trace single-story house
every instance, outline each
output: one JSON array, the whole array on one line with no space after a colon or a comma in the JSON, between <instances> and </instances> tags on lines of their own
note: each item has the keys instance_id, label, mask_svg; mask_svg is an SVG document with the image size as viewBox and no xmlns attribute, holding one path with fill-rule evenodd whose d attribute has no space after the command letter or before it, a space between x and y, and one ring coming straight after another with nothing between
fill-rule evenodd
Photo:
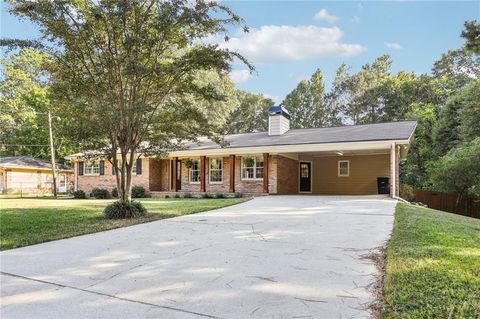
<instances>
[{"instance_id":1,"label":"single-story house","mask_svg":"<svg viewBox=\"0 0 480 319\"><path fill-rule=\"evenodd\" d=\"M0 157L0 193L5 194L49 194L53 193L52 189L53 185L52 166L50 162L41 159L25 156L16 156L12 157ZM60 164L56 164L57 174L57 191L64 194L73 188L68 185L73 186L74 173L73 169L65 165Z\"/></svg>"},{"instance_id":2,"label":"single-story house","mask_svg":"<svg viewBox=\"0 0 480 319\"><path fill-rule=\"evenodd\" d=\"M399 162L405 158L416 126L416 121L403 121L373 124L303 129L290 129L290 116L283 106L274 106L269 109L269 130L264 132L224 135L227 146L222 147L208 138L201 137L195 142L185 143L180 150L172 151L164 158L139 156L134 168L133 185L141 185L149 192L155 195L163 192L218 193L236 192L256 194L323 194L356 195L384 193L399 196ZM114 173L110 163L103 159L84 161L81 152L67 157L75 165L75 189L83 190L88 194L94 186L111 190L116 186Z\"/></svg>"}]
</instances>

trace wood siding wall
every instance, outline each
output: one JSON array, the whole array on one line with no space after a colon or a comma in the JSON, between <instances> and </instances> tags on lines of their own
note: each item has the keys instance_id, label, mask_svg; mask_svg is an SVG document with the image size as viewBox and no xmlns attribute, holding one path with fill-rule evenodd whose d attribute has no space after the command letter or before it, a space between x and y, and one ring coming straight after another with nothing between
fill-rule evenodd
<instances>
[{"instance_id":1,"label":"wood siding wall","mask_svg":"<svg viewBox=\"0 0 480 319\"><path fill-rule=\"evenodd\" d=\"M312 160L312 194L339 195L362 195L377 194L377 177L390 177L390 161L389 154L381 154L379 155L368 155L340 156L300 158L303 160ZM349 160L349 177L338 177L338 160Z\"/></svg>"}]
</instances>

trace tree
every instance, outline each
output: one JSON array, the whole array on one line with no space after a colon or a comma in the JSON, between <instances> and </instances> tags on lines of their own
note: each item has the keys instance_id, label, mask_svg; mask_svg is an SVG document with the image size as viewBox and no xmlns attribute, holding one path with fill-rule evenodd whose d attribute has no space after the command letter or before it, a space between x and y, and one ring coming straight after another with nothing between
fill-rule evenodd
<instances>
[{"instance_id":1,"label":"tree","mask_svg":"<svg viewBox=\"0 0 480 319\"><path fill-rule=\"evenodd\" d=\"M163 150L179 146L174 141L192 140L199 135L206 135L220 141L216 132L224 125L215 121L215 115L228 113L224 108L215 109L204 103L201 108L192 102L192 98L208 101L220 101L226 98L222 88L201 80L203 71L215 70L219 79L226 77L234 57L253 68L243 56L212 44L201 44L201 38L226 32L228 26L242 23L242 19L221 3L200 0L193 3L187 0L140 0L34 1L20 0L11 2L10 12L29 19L40 26L44 41L36 44L51 57L53 62L50 67L55 84L56 103L75 120L71 122L69 131L77 133L79 139L99 150L94 156L103 156L112 162L116 177L119 200L131 202L132 168L138 155L158 154ZM10 41L3 44L24 44L24 41Z\"/></svg>"},{"instance_id":2,"label":"tree","mask_svg":"<svg viewBox=\"0 0 480 319\"><path fill-rule=\"evenodd\" d=\"M475 20L473 21L466 21L464 25L465 29L462 31L461 36L466 39L465 47L467 51L480 55L480 23L479 23Z\"/></svg>"},{"instance_id":3,"label":"tree","mask_svg":"<svg viewBox=\"0 0 480 319\"><path fill-rule=\"evenodd\" d=\"M0 152L3 156L25 155L47 159L51 158L48 143L48 128L46 112L53 107L50 96L49 75L45 68L48 58L45 54L32 49L23 49L2 60L2 79L0 83L0 103L2 112L0 114L0 138L3 148ZM74 147L72 141L58 133L58 122L54 127L55 147L61 161L64 156L73 151Z\"/></svg>"},{"instance_id":4,"label":"tree","mask_svg":"<svg viewBox=\"0 0 480 319\"><path fill-rule=\"evenodd\" d=\"M463 141L470 141L477 137L480 137L480 79L472 82L463 89L460 95L460 102L462 106L459 112L460 120L460 135Z\"/></svg>"},{"instance_id":5,"label":"tree","mask_svg":"<svg viewBox=\"0 0 480 319\"><path fill-rule=\"evenodd\" d=\"M414 136L411 142L410 148L405 162L400 165L400 179L403 184L407 184L419 188L423 188L427 186L428 181L428 177L426 173L426 169L433 156L433 151L432 146L433 142L432 131L437 119L438 106L434 104L413 104L410 111L406 116L407 119L412 119L417 121L417 125Z\"/></svg>"},{"instance_id":6,"label":"tree","mask_svg":"<svg viewBox=\"0 0 480 319\"><path fill-rule=\"evenodd\" d=\"M347 80L349 77L347 64L342 63L337 70L333 81L331 90L325 96L325 103L328 116L327 117L327 122L332 126L338 126L343 124L343 119L345 111L345 107L349 100L349 96L347 86Z\"/></svg>"},{"instance_id":7,"label":"tree","mask_svg":"<svg viewBox=\"0 0 480 319\"><path fill-rule=\"evenodd\" d=\"M463 146L453 149L436 161L432 163L428 170L431 181L435 188L441 191L454 192L459 193L459 199L466 196L480 196L480 138L476 138L475 140Z\"/></svg>"},{"instance_id":8,"label":"tree","mask_svg":"<svg viewBox=\"0 0 480 319\"><path fill-rule=\"evenodd\" d=\"M453 92L459 90L471 81L480 78L480 56L476 56L463 49L459 49L457 50L449 50L447 53L443 54L439 60L435 62L432 68L432 74L435 78L439 79L443 78L443 81L448 85L445 87Z\"/></svg>"},{"instance_id":9,"label":"tree","mask_svg":"<svg viewBox=\"0 0 480 319\"><path fill-rule=\"evenodd\" d=\"M290 113L291 119L290 124L292 128L308 128L324 126L328 124L328 116L325 104L325 92L323 75L320 69L317 69L309 80L302 80L292 92L288 94L282 103Z\"/></svg>"},{"instance_id":10,"label":"tree","mask_svg":"<svg viewBox=\"0 0 480 319\"><path fill-rule=\"evenodd\" d=\"M253 132L268 131L268 109L275 103L270 99L265 97L261 94L256 94L243 91L237 90L235 94L236 98L236 106L230 114L229 118L226 124L225 131L228 134L233 134Z\"/></svg>"}]
</instances>

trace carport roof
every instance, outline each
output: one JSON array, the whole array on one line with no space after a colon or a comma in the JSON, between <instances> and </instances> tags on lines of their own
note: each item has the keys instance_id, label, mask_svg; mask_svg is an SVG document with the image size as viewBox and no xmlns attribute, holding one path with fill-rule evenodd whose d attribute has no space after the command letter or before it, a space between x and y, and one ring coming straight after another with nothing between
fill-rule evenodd
<instances>
[{"instance_id":1,"label":"carport roof","mask_svg":"<svg viewBox=\"0 0 480 319\"><path fill-rule=\"evenodd\" d=\"M396 122L391 122L360 125L353 125L333 127L328 127L305 129L292 129L281 135L270 136L267 132L262 132L238 134L225 135L224 138L227 144L227 148L239 148L269 146L278 146L308 144L341 143L352 142L378 141L401 140L409 140L415 129L417 121L400 121ZM186 150L198 150L219 149L221 146L205 137L200 137L197 142L185 143Z\"/></svg>"},{"instance_id":2,"label":"carport roof","mask_svg":"<svg viewBox=\"0 0 480 319\"><path fill-rule=\"evenodd\" d=\"M25 156L15 156L11 157L0 157L0 167L5 168L17 168L28 169L47 170L51 170L52 166L49 162L41 159ZM62 164L57 163L56 167L60 170L67 171L72 171L72 168Z\"/></svg>"}]
</instances>

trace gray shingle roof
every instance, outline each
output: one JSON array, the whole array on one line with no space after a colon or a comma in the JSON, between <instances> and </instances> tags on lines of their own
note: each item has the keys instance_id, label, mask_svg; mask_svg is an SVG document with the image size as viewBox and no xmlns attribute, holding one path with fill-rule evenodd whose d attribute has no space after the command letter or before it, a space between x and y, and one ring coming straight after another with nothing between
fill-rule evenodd
<instances>
[{"instance_id":1,"label":"gray shingle roof","mask_svg":"<svg viewBox=\"0 0 480 319\"><path fill-rule=\"evenodd\" d=\"M17 168L24 168L26 167L34 169L51 169L52 166L50 162L41 159L25 156L17 156L13 157L0 157L0 167ZM57 164L57 168L61 170L72 170L72 168L62 164Z\"/></svg>"},{"instance_id":2,"label":"gray shingle roof","mask_svg":"<svg viewBox=\"0 0 480 319\"><path fill-rule=\"evenodd\" d=\"M267 132L263 132L227 135L223 138L229 143L228 147L232 148L287 145L313 144L351 142L370 141L403 140L409 139L415 129L417 121L399 121L397 122L391 122L361 125L357 125L304 129L292 129L282 135L274 136L269 136ZM201 137L198 142L186 143L185 147L189 150L218 149L220 146L207 138Z\"/></svg>"}]
</instances>

